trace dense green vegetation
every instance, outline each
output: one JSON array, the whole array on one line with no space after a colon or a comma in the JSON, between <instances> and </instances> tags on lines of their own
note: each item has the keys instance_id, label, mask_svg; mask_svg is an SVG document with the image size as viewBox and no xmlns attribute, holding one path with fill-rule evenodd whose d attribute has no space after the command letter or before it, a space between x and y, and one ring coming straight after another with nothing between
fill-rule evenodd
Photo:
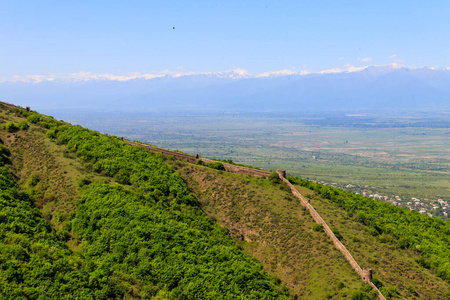
<instances>
[{"instance_id":1,"label":"dense green vegetation","mask_svg":"<svg viewBox=\"0 0 450 300\"><path fill-rule=\"evenodd\" d=\"M0 254L1 288L0 294L6 298L78 298L83 299L130 298L147 298L154 297L162 299L235 298L265 299L286 298L289 292L275 278L267 274L258 262L238 249L226 230L217 225L203 212L179 175L166 165L162 157L151 153L141 148L129 146L117 138L109 137L75 126L64 124L49 117L40 116L34 113L28 115L28 122L49 129L46 135L75 154L84 162L84 168L114 179L110 181L80 179L81 197L75 204L76 212L57 215L64 226L56 230L49 225L35 205L33 196L22 192L12 175L2 168L1 217L0 221L2 238ZM72 239L78 242L77 250L71 250L65 242ZM27 183L32 187L40 180L31 175ZM2 146L2 153L8 153L7 149Z\"/></svg>"},{"instance_id":2,"label":"dense green vegetation","mask_svg":"<svg viewBox=\"0 0 450 300\"><path fill-rule=\"evenodd\" d=\"M423 267L431 269L436 272L438 276L450 282L450 223L411 211L345 191L298 178L293 177L289 177L290 181L305 187L314 191L321 197L328 199L332 201L345 210L358 222L367 226L371 235L377 237L382 241L391 243L402 249L411 249L422 255L418 261Z\"/></svg>"},{"instance_id":3,"label":"dense green vegetation","mask_svg":"<svg viewBox=\"0 0 450 300\"><path fill-rule=\"evenodd\" d=\"M59 240L55 232L45 220L39 210L35 208L32 200L27 195L20 192L13 176L2 166L0 170L0 241L0 295L0 299L14 299L61 298L69 296L86 299L97 299L110 297L113 293L110 289L110 278L106 277L101 283L93 282L92 273L88 265L90 261L84 259L80 256L73 254L63 242Z\"/></svg>"}]
</instances>

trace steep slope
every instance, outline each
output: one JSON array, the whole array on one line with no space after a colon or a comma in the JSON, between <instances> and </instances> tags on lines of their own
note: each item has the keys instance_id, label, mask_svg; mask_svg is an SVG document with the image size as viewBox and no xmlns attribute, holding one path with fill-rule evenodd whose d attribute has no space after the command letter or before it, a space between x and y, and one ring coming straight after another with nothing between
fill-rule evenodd
<instances>
[{"instance_id":1,"label":"steep slope","mask_svg":"<svg viewBox=\"0 0 450 300\"><path fill-rule=\"evenodd\" d=\"M288 291L262 269L258 262L239 250L226 231L209 219L200 208L179 175L164 163L163 158L140 148L130 147L117 138L105 136L34 113L4 107L1 114L2 126L0 133L3 154L1 203L0 234L0 292L1 298L79 298L84 299L129 298L185 299L202 298L287 298Z\"/></svg>"},{"instance_id":2,"label":"steep slope","mask_svg":"<svg viewBox=\"0 0 450 300\"><path fill-rule=\"evenodd\" d=\"M216 219L219 224L228 228L235 239L246 251L263 262L265 269L281 279L303 299L321 299L328 298L339 299L352 298L359 294L373 299L377 297L361 280L323 232L314 230L314 220L291 194L284 185L237 174L232 174L210 169L203 166L175 162L174 165L194 192L207 213ZM365 226L356 220L356 215L352 215L331 201L308 189L299 187L304 194L311 198L313 205L352 254L361 267L374 269L374 281L388 299L444 299L448 297L449 283L438 277L438 273L425 267L420 253L411 249L399 247L396 238L388 234L376 235Z\"/></svg>"},{"instance_id":3,"label":"steep slope","mask_svg":"<svg viewBox=\"0 0 450 300\"><path fill-rule=\"evenodd\" d=\"M350 266L323 233L312 231L313 220L290 193L286 186L271 183L267 180L213 170L209 168L185 163L176 162L174 165L193 190L206 212L217 220L219 224L228 228L231 234L244 250L262 262L267 270L275 275L287 284L301 299L322 299L336 295L337 299L349 296L356 290L364 290L364 284L352 270Z\"/></svg>"},{"instance_id":4,"label":"steep slope","mask_svg":"<svg viewBox=\"0 0 450 300\"><path fill-rule=\"evenodd\" d=\"M291 181L298 184L303 191L308 194L317 210L323 214L339 228L347 231L346 235L349 250L361 261L372 266L375 270L379 269L380 278L393 283L399 290L404 289L413 296L420 296L426 299L433 298L443 299L450 297L449 283L450 269L449 243L450 223L434 218L365 197L305 180L291 177Z\"/></svg>"},{"instance_id":5,"label":"steep slope","mask_svg":"<svg viewBox=\"0 0 450 300\"><path fill-rule=\"evenodd\" d=\"M306 195L310 195L312 204L320 215L326 220L328 224L338 232L341 240L352 255L359 264L373 269L374 274L374 278L387 288L382 290L400 298L435 299L444 299L448 296L449 286L448 282L439 278L436 273L424 267L421 263L421 258L419 253L408 248L403 249L398 246L397 241L394 237L388 234L384 234L380 235L376 234L367 227L355 220L356 215L349 213L331 201L316 194L315 192L304 187L298 186L299 190ZM396 295L395 290L400 294Z\"/></svg>"}]
</instances>

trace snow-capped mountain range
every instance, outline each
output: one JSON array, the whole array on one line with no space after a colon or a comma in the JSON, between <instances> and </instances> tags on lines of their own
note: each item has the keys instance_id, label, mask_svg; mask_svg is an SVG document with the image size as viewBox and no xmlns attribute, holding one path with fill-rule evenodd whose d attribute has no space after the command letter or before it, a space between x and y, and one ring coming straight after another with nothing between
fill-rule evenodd
<instances>
[{"instance_id":1,"label":"snow-capped mountain range","mask_svg":"<svg viewBox=\"0 0 450 300\"><path fill-rule=\"evenodd\" d=\"M173 109L259 111L281 111L291 112L307 110L356 110L429 109L446 110L450 109L450 68L429 67L417 68L393 64L392 65L328 70L320 72L295 72L287 70L257 74L251 74L241 69L224 72L195 74L191 73L136 74L122 75L83 73L61 75L14 77L0 80L0 100L38 109L99 109L137 111L168 110Z\"/></svg>"}]
</instances>

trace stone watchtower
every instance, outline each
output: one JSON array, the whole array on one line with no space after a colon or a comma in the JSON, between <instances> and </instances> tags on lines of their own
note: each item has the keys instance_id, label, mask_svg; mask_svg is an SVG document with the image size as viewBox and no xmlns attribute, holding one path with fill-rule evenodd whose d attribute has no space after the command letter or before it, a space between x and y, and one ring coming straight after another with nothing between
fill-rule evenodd
<instances>
[{"instance_id":1,"label":"stone watchtower","mask_svg":"<svg viewBox=\"0 0 450 300\"><path fill-rule=\"evenodd\" d=\"M278 170L276 171L281 178L286 178L286 171L284 170Z\"/></svg>"},{"instance_id":2,"label":"stone watchtower","mask_svg":"<svg viewBox=\"0 0 450 300\"><path fill-rule=\"evenodd\" d=\"M363 269L362 272L362 278L364 282L370 282L372 279L372 269Z\"/></svg>"}]
</instances>

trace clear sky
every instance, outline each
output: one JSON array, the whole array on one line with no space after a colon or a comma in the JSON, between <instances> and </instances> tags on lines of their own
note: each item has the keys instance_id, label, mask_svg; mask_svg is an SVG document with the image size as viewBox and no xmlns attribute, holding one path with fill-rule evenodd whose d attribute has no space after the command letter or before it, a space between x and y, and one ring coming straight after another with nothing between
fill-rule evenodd
<instances>
[{"instance_id":1,"label":"clear sky","mask_svg":"<svg viewBox=\"0 0 450 300\"><path fill-rule=\"evenodd\" d=\"M176 72L214 72L240 68L252 73L258 73L288 69L298 72L302 70L315 71L352 66L382 65L394 62L411 66L450 66L450 1L418 1L414 0L402 1L338 1L244 1L150 1L42 0L36 1L0 0L0 76L87 72L116 74L141 73L158 73L168 70Z\"/></svg>"}]
</instances>

